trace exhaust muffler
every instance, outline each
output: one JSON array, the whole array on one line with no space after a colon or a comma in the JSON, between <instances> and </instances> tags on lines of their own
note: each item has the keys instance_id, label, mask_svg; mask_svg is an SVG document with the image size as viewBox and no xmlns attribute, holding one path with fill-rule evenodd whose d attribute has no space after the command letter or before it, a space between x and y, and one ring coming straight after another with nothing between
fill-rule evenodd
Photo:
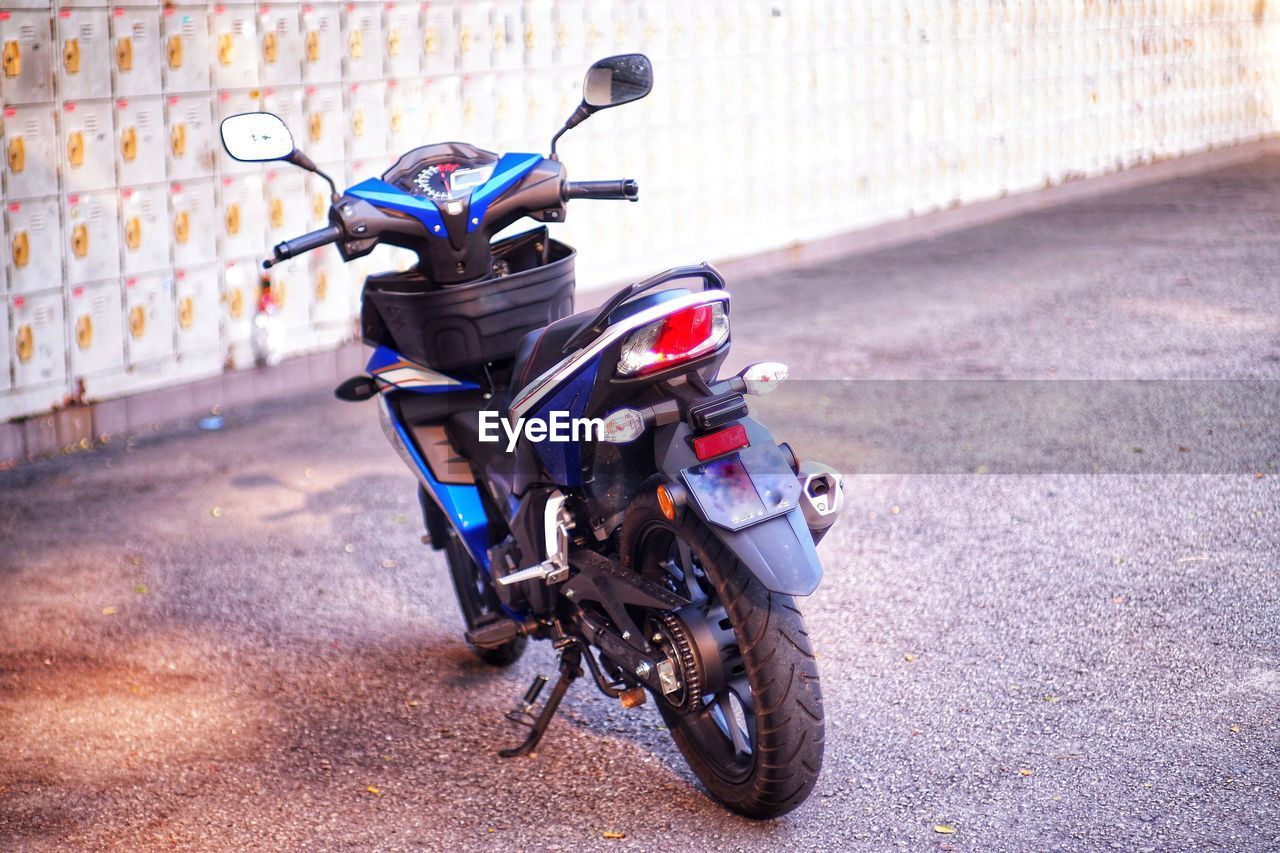
<instances>
[{"instance_id":1,"label":"exhaust muffler","mask_svg":"<svg viewBox=\"0 0 1280 853\"><path fill-rule=\"evenodd\" d=\"M843 508L843 479L841 474L829 465L814 461L805 461L799 465L797 475L801 485L801 508L816 545L838 518Z\"/></svg>"}]
</instances>

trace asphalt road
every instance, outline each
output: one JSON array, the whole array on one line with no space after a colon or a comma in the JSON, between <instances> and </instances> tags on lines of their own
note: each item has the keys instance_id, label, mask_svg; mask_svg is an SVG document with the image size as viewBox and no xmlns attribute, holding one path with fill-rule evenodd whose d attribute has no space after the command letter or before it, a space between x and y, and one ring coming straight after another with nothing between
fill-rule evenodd
<instances>
[{"instance_id":1,"label":"asphalt road","mask_svg":"<svg viewBox=\"0 0 1280 853\"><path fill-rule=\"evenodd\" d=\"M491 671L470 659L441 559L420 544L413 481L380 434L372 408L315 397L230 413L221 431L179 430L0 474L0 848L383 849L1276 849L1280 844L1280 480L1272 466L1229 462L1194 473L1052 470L982 474L858 468L876 439L847 430L837 405L819 421L790 406L770 410L776 434L849 472L846 515L820 548L828 573L818 593L803 603L821 663L827 718L827 753L821 781L809 803L782 820L757 824L728 814L701 793L650 705L629 713L580 682L534 760L500 761L494 749L519 737L501 716L536 672L552 673L551 650L536 647L510 671ZM1280 159L1274 158L762 280L735 282L735 360L779 358L801 378L1280 379Z\"/></svg>"}]
</instances>

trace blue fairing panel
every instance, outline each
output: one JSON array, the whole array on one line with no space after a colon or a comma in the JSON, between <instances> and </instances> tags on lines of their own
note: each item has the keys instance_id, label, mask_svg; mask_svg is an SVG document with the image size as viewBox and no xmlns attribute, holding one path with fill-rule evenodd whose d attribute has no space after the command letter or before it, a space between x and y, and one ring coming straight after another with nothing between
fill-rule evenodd
<instances>
[{"instance_id":1,"label":"blue fairing panel","mask_svg":"<svg viewBox=\"0 0 1280 853\"><path fill-rule=\"evenodd\" d=\"M599 362L597 358L588 363L557 392L533 412L532 416L549 422L553 412L565 412L570 419L582 417L595 384ZM563 486L577 486L582 484L580 443L575 441L562 442L542 441L533 444L550 478L556 483Z\"/></svg>"},{"instance_id":2,"label":"blue fairing panel","mask_svg":"<svg viewBox=\"0 0 1280 853\"><path fill-rule=\"evenodd\" d=\"M389 426L393 444L417 474L423 486L433 498L458 533L473 558L487 572L489 567L488 552L488 521L478 488L471 484L443 484L435 478L396 410L387 399L380 400L385 425Z\"/></svg>"},{"instance_id":3,"label":"blue fairing panel","mask_svg":"<svg viewBox=\"0 0 1280 853\"><path fill-rule=\"evenodd\" d=\"M392 386L398 389L417 393L434 394L479 389L478 385L434 371L412 362L386 346L378 346L366 366L366 372L378 380L380 387Z\"/></svg>"},{"instance_id":4,"label":"blue fairing panel","mask_svg":"<svg viewBox=\"0 0 1280 853\"><path fill-rule=\"evenodd\" d=\"M366 372L371 374L380 369L405 361L398 353L388 347L382 346L378 346L374 351L366 365Z\"/></svg>"},{"instance_id":5,"label":"blue fairing panel","mask_svg":"<svg viewBox=\"0 0 1280 853\"><path fill-rule=\"evenodd\" d=\"M346 194L366 201L378 207L398 211L412 216L420 221L432 236L447 238L448 232L438 209L434 203L428 199L412 195L381 179L370 178L347 189Z\"/></svg>"},{"instance_id":6,"label":"blue fairing panel","mask_svg":"<svg viewBox=\"0 0 1280 853\"><path fill-rule=\"evenodd\" d=\"M473 192L470 199L468 233L475 231L483 222L490 204L527 175L544 158L538 154L509 154L502 155L488 181Z\"/></svg>"}]
</instances>

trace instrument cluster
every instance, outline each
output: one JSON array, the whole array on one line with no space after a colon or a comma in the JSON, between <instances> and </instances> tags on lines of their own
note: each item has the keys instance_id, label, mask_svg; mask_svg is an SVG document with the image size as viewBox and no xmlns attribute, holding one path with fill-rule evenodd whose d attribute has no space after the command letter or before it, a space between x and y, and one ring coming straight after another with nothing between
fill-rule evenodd
<instances>
[{"instance_id":1,"label":"instrument cluster","mask_svg":"<svg viewBox=\"0 0 1280 853\"><path fill-rule=\"evenodd\" d=\"M478 187L487 182L494 170L495 163L467 164L456 162L442 162L426 165L415 172L407 179L405 189L415 195L435 201L458 200L467 197Z\"/></svg>"}]
</instances>

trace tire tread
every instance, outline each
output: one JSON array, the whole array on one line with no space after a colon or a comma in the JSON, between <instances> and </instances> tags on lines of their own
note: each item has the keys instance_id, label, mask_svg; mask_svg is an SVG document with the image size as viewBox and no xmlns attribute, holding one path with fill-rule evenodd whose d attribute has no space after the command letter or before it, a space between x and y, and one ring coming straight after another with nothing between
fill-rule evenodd
<instances>
[{"instance_id":1,"label":"tire tread","mask_svg":"<svg viewBox=\"0 0 1280 853\"><path fill-rule=\"evenodd\" d=\"M754 697L756 721L756 760L749 776L741 783L730 783L716 773L676 726L671 728L674 739L697 776L716 798L738 813L757 819L776 818L794 809L810 795L819 777L826 736L817 663L800 610L792 597L769 592L700 520L686 509L673 523L679 536L699 554L738 637L740 650ZM636 528L662 516L651 492L638 498L629 512L623 531L624 560L632 560L631 549L639 538Z\"/></svg>"}]
</instances>

